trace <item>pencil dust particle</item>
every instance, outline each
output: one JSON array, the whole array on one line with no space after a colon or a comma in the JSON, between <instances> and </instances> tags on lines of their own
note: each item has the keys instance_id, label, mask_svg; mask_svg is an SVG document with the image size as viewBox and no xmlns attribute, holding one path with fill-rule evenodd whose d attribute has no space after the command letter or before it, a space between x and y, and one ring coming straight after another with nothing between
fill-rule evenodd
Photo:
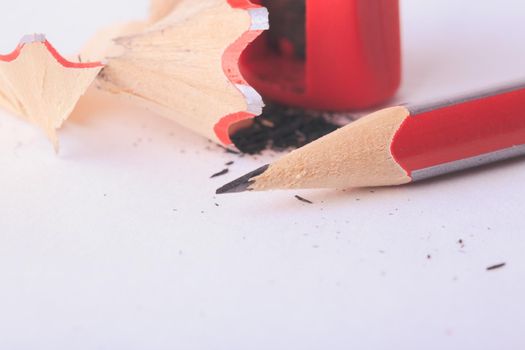
<instances>
[{"instance_id":1,"label":"pencil dust particle","mask_svg":"<svg viewBox=\"0 0 525 350\"><path fill-rule=\"evenodd\" d=\"M310 204L314 204L313 202L298 195L295 195L295 198L300 201L304 203Z\"/></svg>"},{"instance_id":2,"label":"pencil dust particle","mask_svg":"<svg viewBox=\"0 0 525 350\"><path fill-rule=\"evenodd\" d=\"M496 270L502 268L506 266L506 263L501 263L499 264L493 265L486 268L487 272L488 271Z\"/></svg>"},{"instance_id":3,"label":"pencil dust particle","mask_svg":"<svg viewBox=\"0 0 525 350\"><path fill-rule=\"evenodd\" d=\"M212 175L210 178L214 178L222 176L227 174L228 172L229 174L229 169L225 169Z\"/></svg>"}]
</instances>

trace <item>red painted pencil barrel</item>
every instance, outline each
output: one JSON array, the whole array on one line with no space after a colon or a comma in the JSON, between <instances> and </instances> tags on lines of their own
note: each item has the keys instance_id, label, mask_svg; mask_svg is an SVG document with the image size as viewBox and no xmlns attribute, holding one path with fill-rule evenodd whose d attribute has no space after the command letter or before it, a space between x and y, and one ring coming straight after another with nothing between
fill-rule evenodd
<instances>
[{"instance_id":1,"label":"red painted pencil barrel","mask_svg":"<svg viewBox=\"0 0 525 350\"><path fill-rule=\"evenodd\" d=\"M452 99L425 107L409 107L411 114L400 127L393 140L391 147L392 154L400 165L415 178L423 178L430 177L436 173L446 173L517 156L525 153L525 82L518 83L469 96Z\"/></svg>"}]
</instances>

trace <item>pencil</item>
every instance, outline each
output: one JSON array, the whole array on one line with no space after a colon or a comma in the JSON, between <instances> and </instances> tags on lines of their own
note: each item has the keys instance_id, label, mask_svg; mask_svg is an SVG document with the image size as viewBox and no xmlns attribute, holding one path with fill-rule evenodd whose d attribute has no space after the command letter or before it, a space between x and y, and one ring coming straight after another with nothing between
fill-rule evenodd
<instances>
[{"instance_id":1,"label":"pencil","mask_svg":"<svg viewBox=\"0 0 525 350\"><path fill-rule=\"evenodd\" d=\"M280 189L341 188L389 186L401 185L494 162L519 156L525 154L525 80L524 82L427 105L414 107L400 106L388 108L371 114L287 155L273 164L262 167L219 189L217 194L249 191L260 191Z\"/></svg>"}]
</instances>

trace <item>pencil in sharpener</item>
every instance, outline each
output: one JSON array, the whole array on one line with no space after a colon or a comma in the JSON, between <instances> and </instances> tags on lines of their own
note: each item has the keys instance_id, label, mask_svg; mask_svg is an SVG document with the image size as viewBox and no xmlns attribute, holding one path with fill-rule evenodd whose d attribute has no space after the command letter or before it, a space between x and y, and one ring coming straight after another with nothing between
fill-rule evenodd
<instances>
[{"instance_id":1,"label":"pencil in sharpener","mask_svg":"<svg viewBox=\"0 0 525 350\"><path fill-rule=\"evenodd\" d=\"M386 101L394 95L399 86L401 78L401 61L399 0L252 0L266 7L270 13L270 30L257 39L245 52L241 60L241 69L246 80L268 100L303 108L334 111L344 111L368 108Z\"/></svg>"}]
</instances>

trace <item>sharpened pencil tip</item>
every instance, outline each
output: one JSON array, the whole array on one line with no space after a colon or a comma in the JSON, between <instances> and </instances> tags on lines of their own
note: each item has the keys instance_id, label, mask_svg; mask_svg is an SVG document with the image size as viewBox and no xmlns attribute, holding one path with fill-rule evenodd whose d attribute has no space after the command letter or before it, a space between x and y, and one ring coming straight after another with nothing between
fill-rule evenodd
<instances>
[{"instance_id":1,"label":"sharpened pencil tip","mask_svg":"<svg viewBox=\"0 0 525 350\"><path fill-rule=\"evenodd\" d=\"M227 184L216 191L216 194L241 193L240 192L250 191L250 187L254 182L252 179L264 173L269 167L269 165L266 165L254 171L253 171L234 181Z\"/></svg>"}]
</instances>

